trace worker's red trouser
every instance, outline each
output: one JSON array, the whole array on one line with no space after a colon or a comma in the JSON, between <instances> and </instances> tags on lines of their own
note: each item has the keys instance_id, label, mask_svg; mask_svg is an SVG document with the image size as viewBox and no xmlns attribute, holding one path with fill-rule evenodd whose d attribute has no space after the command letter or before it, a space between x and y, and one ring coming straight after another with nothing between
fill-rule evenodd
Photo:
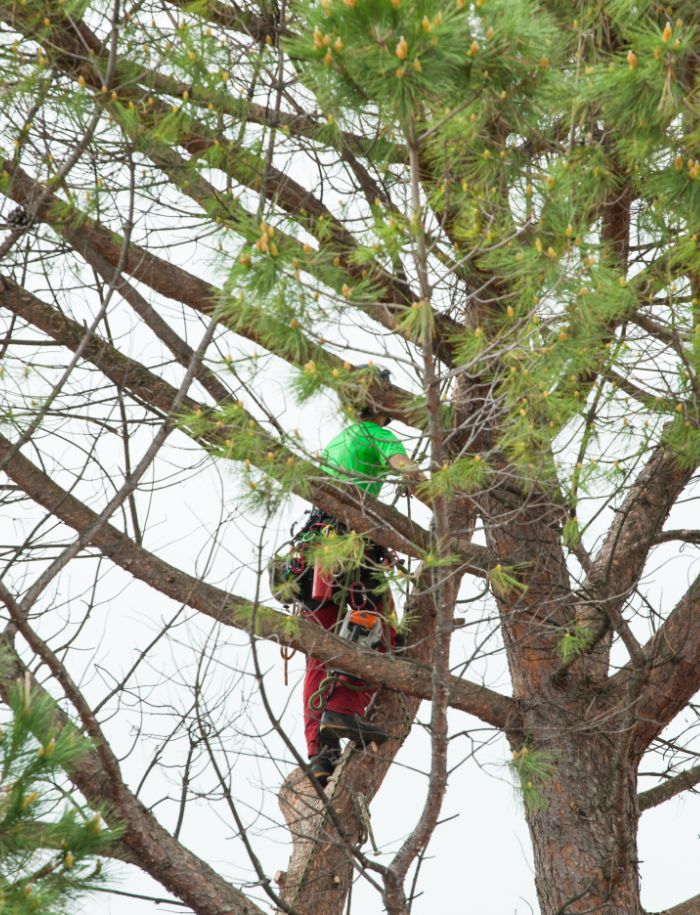
<instances>
[{"instance_id":1,"label":"worker's red trouser","mask_svg":"<svg viewBox=\"0 0 700 915\"><path fill-rule=\"evenodd\" d=\"M322 711L313 711L309 705L309 699L316 692L327 675L327 669L325 663L307 655L303 693L304 711L304 728L309 758L319 753L318 732ZM339 679L323 708L341 713L362 716L377 688L351 689ZM304 615L326 629L332 629L337 622L339 609L335 604L329 603L312 612L307 610ZM390 636L393 642L394 633L393 629ZM377 650L384 651L384 645Z\"/></svg>"}]
</instances>

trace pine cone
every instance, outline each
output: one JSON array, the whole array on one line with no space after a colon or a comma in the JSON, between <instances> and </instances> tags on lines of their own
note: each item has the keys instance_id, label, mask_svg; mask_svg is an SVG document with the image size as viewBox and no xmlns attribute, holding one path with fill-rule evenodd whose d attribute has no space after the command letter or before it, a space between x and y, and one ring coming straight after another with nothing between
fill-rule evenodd
<instances>
[{"instance_id":1,"label":"pine cone","mask_svg":"<svg viewBox=\"0 0 700 915\"><path fill-rule=\"evenodd\" d=\"M33 218L25 208L20 205L10 212L6 218L6 227L15 230L27 230L33 225Z\"/></svg>"}]
</instances>

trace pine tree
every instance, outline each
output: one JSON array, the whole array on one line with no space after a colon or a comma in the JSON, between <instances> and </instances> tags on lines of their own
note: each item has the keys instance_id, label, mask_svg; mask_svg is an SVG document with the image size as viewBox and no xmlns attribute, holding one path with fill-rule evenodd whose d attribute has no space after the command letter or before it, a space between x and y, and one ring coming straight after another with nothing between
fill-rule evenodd
<instances>
[{"instance_id":1,"label":"pine tree","mask_svg":"<svg viewBox=\"0 0 700 915\"><path fill-rule=\"evenodd\" d=\"M0 305L10 315L6 345L21 353L20 327L74 354L45 366L38 355L8 363L0 465L15 487L80 537L57 565L41 538L47 578L31 588L18 576L5 602L13 622L44 663L48 657L27 616L66 563L91 550L214 621L319 656L384 687L377 719L402 732L390 752L348 757L328 805L299 768L285 781L280 800L296 844L290 864L273 887L238 820L258 880L276 906L308 915L342 913L355 871L376 876L387 912L408 912L411 873L437 827L447 787L448 707L467 711L507 736L534 850L536 885L542 914L641 915L636 831L641 811L699 783L690 735L665 743L663 729L692 704L698 681L700 580L687 564L688 585L670 605L652 587L669 544L698 544L700 534L683 520L700 456L700 246L700 12L694 0L661 5L647 0L473 0L299 0L242 7L217 0L150 0L125 10L119 2L0 2L3 25L0 190L8 201ZM352 532L333 542L329 563L352 568L361 534L420 563L395 583L407 589L406 657L364 656L307 621L288 618L262 600L259 585L234 596L170 564L143 544L147 512L136 487L165 443L181 436L239 476L240 508L268 519L297 497L324 509ZM345 420L367 403L401 423L428 477L419 492L432 514L418 520L327 475L305 436L288 423L283 398L293 397L311 424L320 393L331 397ZM108 802L147 871L198 913L256 912L255 903L182 845L123 782L116 756L103 749L89 764L107 773L100 786L78 765L71 776L90 804ZM422 699L431 700L429 778L414 830L388 864L363 850L368 829L352 798L373 799ZM460 601L476 581L484 590L473 605L484 631L494 617L511 679L506 693L454 674L449 662ZM122 478L96 513L91 473L104 475L98 452L116 415L125 454ZM183 766L180 825L188 796L191 759L205 745L223 797L234 806L200 707L184 714L191 752ZM51 479L62 436L87 435L93 422L102 426L76 484L79 444ZM72 662L53 657L49 666L88 734L96 726L63 675ZM668 782L638 795L639 766L654 753L664 756ZM133 459L129 437L155 420L161 429L141 463ZM83 367L98 370L108 404L90 393ZM199 350L189 343L194 314L209 324ZM383 381L377 363L395 365L394 383Z\"/></svg>"},{"instance_id":2,"label":"pine tree","mask_svg":"<svg viewBox=\"0 0 700 915\"><path fill-rule=\"evenodd\" d=\"M72 911L76 899L104 883L101 861L97 860L119 834L105 827L102 817L80 802L73 791L66 797L57 780L90 748L88 743L72 726L56 727L54 703L43 694L33 695L28 680L11 688L8 698L11 717L0 734L0 911L5 915L58 915ZM42 735L40 744L34 735Z\"/></svg>"}]
</instances>

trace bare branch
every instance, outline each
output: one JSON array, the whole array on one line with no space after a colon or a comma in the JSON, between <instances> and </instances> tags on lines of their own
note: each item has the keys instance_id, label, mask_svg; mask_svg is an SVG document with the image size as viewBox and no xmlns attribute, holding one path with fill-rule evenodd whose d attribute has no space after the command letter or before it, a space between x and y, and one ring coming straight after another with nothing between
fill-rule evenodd
<instances>
[{"instance_id":1,"label":"bare branch","mask_svg":"<svg viewBox=\"0 0 700 915\"><path fill-rule=\"evenodd\" d=\"M661 532L654 537L654 544L658 544L678 540L694 544L700 544L700 530L694 529L675 529Z\"/></svg>"},{"instance_id":2,"label":"bare branch","mask_svg":"<svg viewBox=\"0 0 700 915\"><path fill-rule=\"evenodd\" d=\"M700 894L659 913L647 913L647 915L700 915Z\"/></svg>"},{"instance_id":3,"label":"bare branch","mask_svg":"<svg viewBox=\"0 0 700 915\"><path fill-rule=\"evenodd\" d=\"M700 764L668 779L661 784L655 787L640 793L638 797L639 810L643 811L659 805L700 783Z\"/></svg>"},{"instance_id":4,"label":"bare branch","mask_svg":"<svg viewBox=\"0 0 700 915\"><path fill-rule=\"evenodd\" d=\"M125 830L119 842L124 858L135 863L200 915L221 915L223 911L238 915L262 915L262 911L250 900L216 873L208 864L189 851L166 831L120 779L117 784L108 776L97 749L84 753L67 774L91 805L109 808L116 823L121 822ZM6 633L1 638L6 665L0 674L0 693L6 702L11 684L19 678L26 679L37 694L48 694L22 663ZM53 718L59 728L72 726L68 717L56 706Z\"/></svg>"},{"instance_id":5,"label":"bare branch","mask_svg":"<svg viewBox=\"0 0 700 915\"><path fill-rule=\"evenodd\" d=\"M288 615L260 606L255 606L245 599L211 586L171 566L139 546L125 534L107 523L94 534L92 541L103 554L135 576L178 602L182 602L220 622L300 650L324 661L329 661L366 681L425 698L431 695L431 670L374 652L362 652L351 643L335 636L323 628L305 620L295 620L292 626ZM36 501L69 526L80 531L94 523L97 514L60 487L19 453L8 460L5 473ZM491 690L455 677L449 677L449 705L473 714L498 727L516 727L519 716L517 703ZM0 460L11 451L13 445L0 434Z\"/></svg>"},{"instance_id":6,"label":"bare branch","mask_svg":"<svg viewBox=\"0 0 700 915\"><path fill-rule=\"evenodd\" d=\"M621 608L638 582L650 551L677 498L692 479L694 468L681 466L675 453L662 441L655 449L630 488L600 549L594 559L580 593L585 603L579 618L590 627L589 645L583 655L575 655L559 666L553 676L554 682L561 682L569 669L597 647L608 632L611 624L619 629L624 622L620 614ZM637 646L630 642L629 649L639 665L642 659Z\"/></svg>"},{"instance_id":7,"label":"bare branch","mask_svg":"<svg viewBox=\"0 0 700 915\"><path fill-rule=\"evenodd\" d=\"M370 533L376 541L410 555L417 555L428 546L427 532L395 510L350 487L336 485L331 478L319 480L319 469L309 463L308 478L314 478L313 499L315 503L356 530ZM124 355L101 338L94 337L83 345L83 357L94 363L118 387L124 386L139 400L161 416L169 412L176 394L173 387L147 370L144 366ZM73 349L82 344L84 334L80 325L44 303L6 277L0 277L0 304L51 335L61 344ZM461 542L457 545L465 559L465 572L479 569L482 576L488 566L489 553L478 545ZM269 449L297 462L299 458L267 432L252 416L247 415L248 422ZM205 447L218 440L223 445L228 435L226 428L222 428L198 441ZM182 406L191 412L206 410L206 406L186 397ZM308 499L310 493L304 486L299 494ZM262 467L267 473L274 470L266 461Z\"/></svg>"},{"instance_id":8,"label":"bare branch","mask_svg":"<svg viewBox=\"0 0 700 915\"><path fill-rule=\"evenodd\" d=\"M644 647L644 658L649 669L635 706L634 740L632 746L636 752L642 752L694 695L700 687L700 668L697 662L700 651L700 576L698 576L650 641ZM628 683L633 671L628 663L610 681L611 689L618 689Z\"/></svg>"}]
</instances>

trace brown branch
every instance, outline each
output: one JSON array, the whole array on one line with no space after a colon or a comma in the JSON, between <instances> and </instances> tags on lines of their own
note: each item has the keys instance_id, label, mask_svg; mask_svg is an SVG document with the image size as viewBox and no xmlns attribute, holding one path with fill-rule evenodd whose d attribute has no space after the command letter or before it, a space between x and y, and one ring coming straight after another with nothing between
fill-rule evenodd
<instances>
[{"instance_id":1,"label":"brown branch","mask_svg":"<svg viewBox=\"0 0 700 915\"><path fill-rule=\"evenodd\" d=\"M647 913L647 915L700 915L700 895L697 895L669 909L664 910L659 913Z\"/></svg>"},{"instance_id":2,"label":"brown branch","mask_svg":"<svg viewBox=\"0 0 700 915\"><path fill-rule=\"evenodd\" d=\"M214 587L175 568L144 549L112 525L104 525L90 541L107 557L134 576L180 603L184 603L223 624L251 632L259 637L278 642L333 664L369 682L423 698L431 696L431 669L373 652L363 652L347 641L306 620L291 621L288 615L260 606L254 606L246 599ZM85 529L95 522L97 514L59 486L20 453L8 458L4 472L32 498L65 524L77 530ZM450 706L471 713L498 728L514 727L519 718L518 703L489 689L455 677L449 677ZM12 443L0 434L0 461L12 453Z\"/></svg>"},{"instance_id":3,"label":"brown branch","mask_svg":"<svg viewBox=\"0 0 700 915\"><path fill-rule=\"evenodd\" d=\"M110 264L93 249L86 245L83 252L85 259L110 287L114 288L119 294L133 309L146 325L168 348L179 363L185 367L191 364L194 353L193 348L175 332L169 323L165 321L132 284L128 282L120 272L112 268ZM194 376L216 403L222 403L232 398L232 393L219 380L215 373L201 363L196 366Z\"/></svg>"},{"instance_id":4,"label":"brown branch","mask_svg":"<svg viewBox=\"0 0 700 915\"><path fill-rule=\"evenodd\" d=\"M681 466L674 451L662 440L657 446L629 490L592 565L580 593L585 605L579 619L590 627L591 640L586 653L590 653L606 634L612 621L613 625L621 623L620 610L638 582L644 568L649 552L678 497L693 476L694 468ZM582 655L557 668L553 678L560 682L572 665L576 664Z\"/></svg>"},{"instance_id":5,"label":"brown branch","mask_svg":"<svg viewBox=\"0 0 700 915\"><path fill-rule=\"evenodd\" d=\"M92 807L107 808L109 818L114 825L122 825L124 832L117 847L122 849L124 859L133 862L200 915L220 915L225 912L235 915L262 915L262 910L214 871L210 866L172 837L120 779L116 784L107 772L97 749L85 752L68 770L67 775ZM28 680L32 691L48 697L47 693L21 661L8 634L4 633L0 638L5 663L0 673L0 694L6 702L11 686L17 679ZM66 714L54 706L54 725L60 729L74 726Z\"/></svg>"},{"instance_id":6,"label":"brown branch","mask_svg":"<svg viewBox=\"0 0 700 915\"><path fill-rule=\"evenodd\" d=\"M663 531L656 535L654 539L654 544L659 544L676 540L680 540L687 543L700 544L700 530L692 529L674 529Z\"/></svg>"},{"instance_id":7,"label":"brown branch","mask_svg":"<svg viewBox=\"0 0 700 915\"><path fill-rule=\"evenodd\" d=\"M429 538L426 531L397 511L351 486L343 486L321 473L315 465L308 462L305 475L300 474L295 487L298 494L314 503L355 530L371 535L374 540L400 552L419 557L428 548ZM95 337L84 345L83 357L92 362L118 387L126 387L135 398L161 415L169 412L176 392L172 386L152 373L140 363L124 355L101 338ZM0 276L0 304L71 349L79 345L84 335L81 326L46 304L11 280ZM464 560L463 571L485 576L491 558L488 550L478 545L460 540L450 544ZM266 452L274 454L284 468L289 458L303 469L304 463L269 433L249 414L244 413L249 427ZM204 434L197 434L187 427L182 428L206 448L214 444L222 445L230 434L226 426L216 429L212 425ZM206 406L187 397L182 404L187 411L206 413ZM260 468L275 477L275 464L260 458ZM309 492L308 479L314 479L313 492Z\"/></svg>"},{"instance_id":8,"label":"brown branch","mask_svg":"<svg viewBox=\"0 0 700 915\"><path fill-rule=\"evenodd\" d=\"M635 324L665 345L682 355L683 349L683 343L678 332L673 329L669 330L665 327L647 316L636 311L630 320Z\"/></svg>"},{"instance_id":9,"label":"brown branch","mask_svg":"<svg viewBox=\"0 0 700 915\"><path fill-rule=\"evenodd\" d=\"M286 31L281 31L277 20L271 15L258 15L240 7L235 3L225 3L220 0L209 0L204 8L198 3L194 9L188 9L191 5L190 0L168 0L172 5L189 13L198 15L215 24L226 29L230 29L247 35L261 43L266 43L265 39L290 34Z\"/></svg>"},{"instance_id":10,"label":"brown branch","mask_svg":"<svg viewBox=\"0 0 700 915\"><path fill-rule=\"evenodd\" d=\"M700 783L700 765L696 765L688 770L668 779L661 784L638 794L638 803L640 812L659 805Z\"/></svg>"},{"instance_id":11,"label":"brown branch","mask_svg":"<svg viewBox=\"0 0 700 915\"><path fill-rule=\"evenodd\" d=\"M648 673L635 706L635 722L633 730L633 752L642 753L649 744L684 707L700 687L700 611L700 576L698 576L650 641L644 646L643 651ZM610 684L613 689L624 688L634 673L629 663L611 678Z\"/></svg>"},{"instance_id":12,"label":"brown branch","mask_svg":"<svg viewBox=\"0 0 700 915\"><path fill-rule=\"evenodd\" d=\"M200 314L209 316L226 297L222 290L177 265L158 257L135 243L128 243L124 257L124 240L100 224L54 195L48 195L44 206L37 212L32 212L33 217L48 224L91 264L99 257L115 270L121 264L124 272L165 297L178 301ZM221 322L235 333L253 342L299 368L312 359L323 368L343 370L345 378L344 361L296 330L292 348L283 351L256 325L255 318L246 319L234 313L228 317L222 314ZM371 392L376 405L393 418L411 425L416 423L416 410L406 407L412 396L396 385L384 382L373 385ZM10 187L4 191L18 204L31 206L42 186L20 168L9 161L0 159L0 171L5 171L13 178ZM271 335L279 341L281 327L266 315L264 324L271 325ZM110 281L118 286L120 281L113 273Z\"/></svg>"}]
</instances>

